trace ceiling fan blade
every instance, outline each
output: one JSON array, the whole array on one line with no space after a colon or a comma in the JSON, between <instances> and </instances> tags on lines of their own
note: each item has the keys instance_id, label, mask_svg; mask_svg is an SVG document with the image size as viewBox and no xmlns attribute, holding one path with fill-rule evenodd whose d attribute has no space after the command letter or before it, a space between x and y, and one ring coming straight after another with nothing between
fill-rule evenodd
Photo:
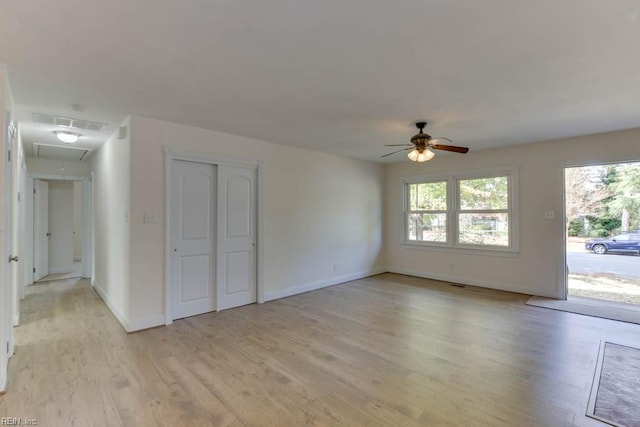
<instances>
[{"instance_id":1,"label":"ceiling fan blade","mask_svg":"<svg viewBox=\"0 0 640 427\"><path fill-rule=\"evenodd\" d=\"M440 140L445 140L449 142L453 143L454 141L448 138L444 137L436 137L438 138L433 138L429 141L432 142Z\"/></svg>"},{"instance_id":2,"label":"ceiling fan blade","mask_svg":"<svg viewBox=\"0 0 640 427\"><path fill-rule=\"evenodd\" d=\"M430 142L429 146L434 149L448 151L460 153L467 153L469 150L469 148L456 146L437 144L431 144Z\"/></svg>"},{"instance_id":3,"label":"ceiling fan blade","mask_svg":"<svg viewBox=\"0 0 640 427\"><path fill-rule=\"evenodd\" d=\"M401 147L399 146L405 147L409 147L414 145L412 144L385 144L384 146L392 147L395 146Z\"/></svg>"},{"instance_id":4,"label":"ceiling fan blade","mask_svg":"<svg viewBox=\"0 0 640 427\"><path fill-rule=\"evenodd\" d=\"M381 158L387 157L402 151L406 151L411 149L413 147L408 147L410 148L405 148L398 150L395 151L381 156Z\"/></svg>"}]
</instances>

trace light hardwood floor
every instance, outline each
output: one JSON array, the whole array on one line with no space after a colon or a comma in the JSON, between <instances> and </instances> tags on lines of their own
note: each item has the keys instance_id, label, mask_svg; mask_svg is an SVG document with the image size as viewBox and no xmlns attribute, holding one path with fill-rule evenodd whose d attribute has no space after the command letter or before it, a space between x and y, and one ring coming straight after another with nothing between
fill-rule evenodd
<instances>
[{"instance_id":1,"label":"light hardwood floor","mask_svg":"<svg viewBox=\"0 0 640 427\"><path fill-rule=\"evenodd\" d=\"M640 326L523 305L527 296L470 287L458 288L445 283L391 274L385 274L284 299L176 321L173 325L127 335L85 280L71 280L32 286L22 305L22 325L16 330L17 350L9 365L9 392L0 398L0 415L37 418L40 426L182 426L212 426L363 425L402 426L434 425L523 426L603 425L585 415L600 339L639 347Z\"/></svg>"}]
</instances>

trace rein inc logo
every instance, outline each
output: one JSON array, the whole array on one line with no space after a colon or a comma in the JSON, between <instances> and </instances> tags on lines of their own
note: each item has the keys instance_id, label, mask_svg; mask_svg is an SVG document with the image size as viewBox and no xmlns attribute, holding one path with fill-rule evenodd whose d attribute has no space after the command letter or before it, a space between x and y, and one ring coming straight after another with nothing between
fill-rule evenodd
<instances>
[{"instance_id":1,"label":"rein inc logo","mask_svg":"<svg viewBox=\"0 0 640 427\"><path fill-rule=\"evenodd\" d=\"M0 417L0 425L5 426L5 425L10 426L36 426L39 424L37 419L33 418L25 417Z\"/></svg>"}]
</instances>

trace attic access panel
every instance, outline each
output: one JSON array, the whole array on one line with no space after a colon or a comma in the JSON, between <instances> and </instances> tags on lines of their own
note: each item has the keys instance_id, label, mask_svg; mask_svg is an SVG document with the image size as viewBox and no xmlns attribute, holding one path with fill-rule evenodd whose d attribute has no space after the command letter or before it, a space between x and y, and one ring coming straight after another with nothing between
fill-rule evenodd
<instances>
[{"instance_id":1,"label":"attic access panel","mask_svg":"<svg viewBox=\"0 0 640 427\"><path fill-rule=\"evenodd\" d=\"M42 144L34 143L34 156L37 158L49 159L67 161L85 161L93 150L85 148L64 146Z\"/></svg>"}]
</instances>

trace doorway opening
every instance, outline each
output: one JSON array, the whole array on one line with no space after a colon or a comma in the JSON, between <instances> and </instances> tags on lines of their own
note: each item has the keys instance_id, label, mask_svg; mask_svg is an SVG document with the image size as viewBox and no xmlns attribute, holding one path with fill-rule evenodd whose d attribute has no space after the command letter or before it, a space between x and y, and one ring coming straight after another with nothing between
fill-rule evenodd
<instances>
[{"instance_id":1,"label":"doorway opening","mask_svg":"<svg viewBox=\"0 0 640 427\"><path fill-rule=\"evenodd\" d=\"M640 307L640 268L638 268L640 253L640 161L564 168L566 234L567 298L586 298L616 305L631 305Z\"/></svg>"},{"instance_id":2,"label":"doorway opening","mask_svg":"<svg viewBox=\"0 0 640 427\"><path fill-rule=\"evenodd\" d=\"M27 237L30 242L27 260L30 279L29 284L85 277L90 277L91 265L90 237L91 231L91 194L90 181L86 178L73 178L33 176L33 198L27 210L32 227L28 227L30 232Z\"/></svg>"}]
</instances>

